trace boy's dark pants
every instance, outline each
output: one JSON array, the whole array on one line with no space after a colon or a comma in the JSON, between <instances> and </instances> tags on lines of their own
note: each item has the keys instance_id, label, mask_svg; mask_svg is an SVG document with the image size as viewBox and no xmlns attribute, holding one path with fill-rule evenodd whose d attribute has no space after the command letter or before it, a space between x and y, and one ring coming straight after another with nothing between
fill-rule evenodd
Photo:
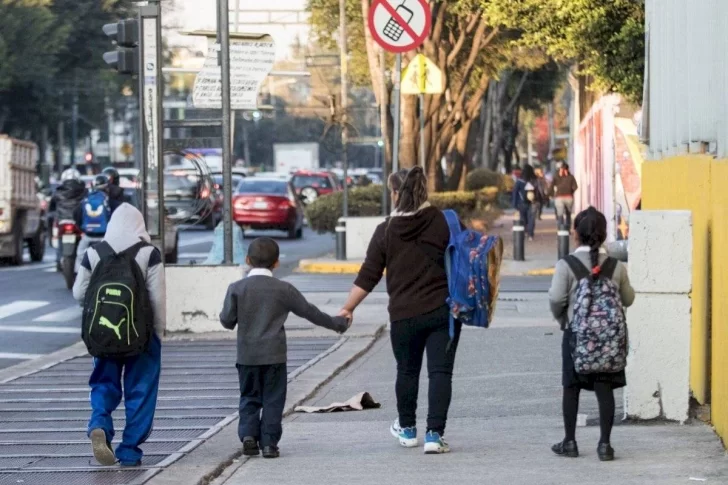
<instances>
[{"instance_id":1,"label":"boy's dark pants","mask_svg":"<svg viewBox=\"0 0 728 485\"><path fill-rule=\"evenodd\" d=\"M261 447L270 446L277 446L282 436L282 417L285 404L287 388L287 363L256 366L249 366L237 365L239 375L240 389L239 422L238 433L241 441L246 437L253 437L258 439Z\"/></svg>"}]
</instances>

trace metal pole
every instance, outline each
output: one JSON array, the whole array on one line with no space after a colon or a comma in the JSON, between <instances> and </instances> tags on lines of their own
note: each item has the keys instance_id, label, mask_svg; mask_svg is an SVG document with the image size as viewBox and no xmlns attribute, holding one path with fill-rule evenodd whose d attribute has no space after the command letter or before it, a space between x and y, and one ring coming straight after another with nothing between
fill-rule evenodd
<instances>
[{"instance_id":1,"label":"metal pole","mask_svg":"<svg viewBox=\"0 0 728 485\"><path fill-rule=\"evenodd\" d=\"M163 263L166 254L165 247L165 230L166 216L164 182L164 165L163 142L163 92L162 51L163 46L162 42L161 23L161 4L155 0L156 8L155 22L156 50L156 70L155 74L156 81L155 85L156 95L156 113L154 131L154 143L157 147L156 151L158 207L158 224L160 251L162 255Z\"/></svg>"},{"instance_id":2,"label":"metal pole","mask_svg":"<svg viewBox=\"0 0 728 485\"><path fill-rule=\"evenodd\" d=\"M394 105L393 148L392 169L393 174L399 172L399 150L400 128L401 100L401 81L402 59L401 54L397 54L396 57L394 79L394 87L393 91Z\"/></svg>"},{"instance_id":3,"label":"metal pole","mask_svg":"<svg viewBox=\"0 0 728 485\"><path fill-rule=\"evenodd\" d=\"M248 167L252 167L251 163L249 141L248 126L245 117L243 116L241 121L242 129L243 140L244 146L243 144L245 164Z\"/></svg>"},{"instance_id":4,"label":"metal pole","mask_svg":"<svg viewBox=\"0 0 728 485\"><path fill-rule=\"evenodd\" d=\"M70 150L70 160L71 168L75 168L76 162L76 150L78 131L78 93L74 92L73 98L72 111L72 140Z\"/></svg>"},{"instance_id":5,"label":"metal pole","mask_svg":"<svg viewBox=\"0 0 728 485\"><path fill-rule=\"evenodd\" d=\"M570 236L568 228L563 224L559 223L558 226L557 236L558 244L558 259L560 260L564 258L569 255L569 236Z\"/></svg>"},{"instance_id":6,"label":"metal pole","mask_svg":"<svg viewBox=\"0 0 728 485\"><path fill-rule=\"evenodd\" d=\"M525 261L525 221L522 220L519 212L515 213L514 220L512 229L513 233L513 261Z\"/></svg>"},{"instance_id":7,"label":"metal pole","mask_svg":"<svg viewBox=\"0 0 728 485\"><path fill-rule=\"evenodd\" d=\"M388 174L388 166L386 156L386 137L388 136L387 121L387 111L389 107L387 100L386 61L385 50L380 48L379 61L381 69L380 118L380 128L382 144L380 151L381 153L383 186L382 201L382 215L386 217L389 213L388 209L389 203Z\"/></svg>"},{"instance_id":8,"label":"metal pole","mask_svg":"<svg viewBox=\"0 0 728 485\"><path fill-rule=\"evenodd\" d=\"M426 164L425 136L425 101L424 94L419 94L419 108L420 130L420 164L423 170L425 170Z\"/></svg>"},{"instance_id":9,"label":"metal pole","mask_svg":"<svg viewBox=\"0 0 728 485\"><path fill-rule=\"evenodd\" d=\"M346 5L346 0L339 0L340 28L340 47L341 69L341 108L342 114L341 118L342 128L342 155L344 184L343 201L343 217L348 217L348 165L347 142L347 128L348 88L348 83L347 79L348 73L348 67L347 30Z\"/></svg>"},{"instance_id":10,"label":"metal pole","mask_svg":"<svg viewBox=\"0 0 728 485\"><path fill-rule=\"evenodd\" d=\"M144 70L144 57L145 47L144 24L143 20L142 9L140 8L138 14L139 43L138 70L140 74L138 77L137 92L138 105L137 118L137 122L138 144L135 144L136 151L135 160L136 164L140 171L140 179L142 182L142 187L140 201L140 210L144 218L146 226L149 230L151 219L149 216L147 208L148 204L147 200L150 183L148 179L148 167L147 138L145 124L144 94L145 76L143 76Z\"/></svg>"},{"instance_id":11,"label":"metal pole","mask_svg":"<svg viewBox=\"0 0 728 485\"><path fill-rule=\"evenodd\" d=\"M229 5L228 0L218 0L219 10L219 23L218 30L220 35L222 104L222 155L224 203L224 264L233 264L232 194L232 169L231 150L232 129L231 113L230 54L229 17Z\"/></svg>"}]
</instances>

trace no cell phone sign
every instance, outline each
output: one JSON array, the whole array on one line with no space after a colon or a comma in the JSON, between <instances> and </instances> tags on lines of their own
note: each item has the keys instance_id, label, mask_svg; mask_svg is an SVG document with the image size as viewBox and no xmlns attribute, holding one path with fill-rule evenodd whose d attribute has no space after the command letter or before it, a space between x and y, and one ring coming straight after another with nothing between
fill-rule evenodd
<instances>
[{"instance_id":1,"label":"no cell phone sign","mask_svg":"<svg viewBox=\"0 0 728 485\"><path fill-rule=\"evenodd\" d=\"M402 53L416 49L423 43L429 34L432 20L428 0L374 0L371 5L369 15L369 27L375 41L384 49L393 53Z\"/></svg>"}]
</instances>

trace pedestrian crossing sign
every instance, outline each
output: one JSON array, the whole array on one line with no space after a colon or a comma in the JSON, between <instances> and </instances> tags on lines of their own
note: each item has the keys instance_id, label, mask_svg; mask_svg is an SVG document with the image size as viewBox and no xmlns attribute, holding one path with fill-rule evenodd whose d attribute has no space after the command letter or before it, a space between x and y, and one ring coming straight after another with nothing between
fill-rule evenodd
<instances>
[{"instance_id":1,"label":"pedestrian crossing sign","mask_svg":"<svg viewBox=\"0 0 728 485\"><path fill-rule=\"evenodd\" d=\"M442 71L437 66L437 65L422 54L418 54L408 65L403 75L402 79L401 92L408 95L433 94L442 94L444 91L444 80Z\"/></svg>"}]
</instances>

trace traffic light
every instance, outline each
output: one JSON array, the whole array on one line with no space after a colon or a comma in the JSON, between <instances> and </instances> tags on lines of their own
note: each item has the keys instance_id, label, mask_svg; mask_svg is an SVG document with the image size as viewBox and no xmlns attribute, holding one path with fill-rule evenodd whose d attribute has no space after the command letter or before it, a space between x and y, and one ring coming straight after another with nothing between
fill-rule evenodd
<instances>
[{"instance_id":1,"label":"traffic light","mask_svg":"<svg viewBox=\"0 0 728 485\"><path fill-rule=\"evenodd\" d=\"M103 25L103 32L114 41L117 47L115 51L107 52L103 54L103 58L106 63L113 67L121 74L138 74L139 70L139 31L138 20L134 19L130 19L111 24Z\"/></svg>"}]
</instances>

